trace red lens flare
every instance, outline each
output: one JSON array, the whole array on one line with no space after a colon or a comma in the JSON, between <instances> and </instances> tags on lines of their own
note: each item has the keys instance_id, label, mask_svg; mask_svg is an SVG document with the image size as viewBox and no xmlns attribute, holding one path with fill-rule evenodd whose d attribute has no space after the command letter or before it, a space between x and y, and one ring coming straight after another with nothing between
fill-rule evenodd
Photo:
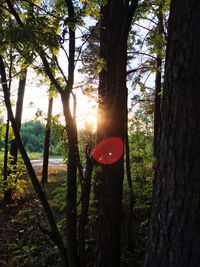
<instances>
[{"instance_id":1,"label":"red lens flare","mask_svg":"<svg viewBox=\"0 0 200 267\"><path fill-rule=\"evenodd\" d=\"M93 158L99 163L102 164L112 164L117 161L119 160L123 153L123 143L120 137L111 137L102 141L98 144L96 146L93 150L92 153Z\"/></svg>"}]
</instances>

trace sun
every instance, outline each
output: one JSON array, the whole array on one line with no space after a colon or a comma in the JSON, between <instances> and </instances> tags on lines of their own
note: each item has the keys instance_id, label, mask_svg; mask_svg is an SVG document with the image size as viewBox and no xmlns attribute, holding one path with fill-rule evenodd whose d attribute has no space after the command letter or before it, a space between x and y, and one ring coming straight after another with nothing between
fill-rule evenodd
<instances>
[{"instance_id":1,"label":"sun","mask_svg":"<svg viewBox=\"0 0 200 267\"><path fill-rule=\"evenodd\" d=\"M96 115L93 113L88 113L86 114L85 115L83 119L84 127L84 128L90 130L88 129L92 130L92 132L96 131L97 121Z\"/></svg>"},{"instance_id":2,"label":"sun","mask_svg":"<svg viewBox=\"0 0 200 267\"><path fill-rule=\"evenodd\" d=\"M92 127L96 126L97 120L96 115L94 114L87 114L85 118L85 122L88 124L94 126Z\"/></svg>"}]
</instances>

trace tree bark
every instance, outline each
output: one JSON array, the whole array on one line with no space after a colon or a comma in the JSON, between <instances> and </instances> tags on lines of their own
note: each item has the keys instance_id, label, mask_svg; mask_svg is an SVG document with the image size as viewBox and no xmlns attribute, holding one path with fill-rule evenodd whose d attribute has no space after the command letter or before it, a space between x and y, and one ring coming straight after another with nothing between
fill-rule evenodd
<instances>
[{"instance_id":1,"label":"tree bark","mask_svg":"<svg viewBox=\"0 0 200 267\"><path fill-rule=\"evenodd\" d=\"M169 27L169 36L167 50L165 75L159 143L158 145L157 162L153 188L153 197L152 210L150 224L150 232L148 248L146 257L145 266L150 267L190 267L199 266L200 258L200 233L199 229L200 221L200 181L199 177L200 155L200 89L200 82L199 78L200 68L200 52L199 48L200 44L200 2L197 0L188 1L184 0L171 0Z\"/></svg>"},{"instance_id":2,"label":"tree bark","mask_svg":"<svg viewBox=\"0 0 200 267\"><path fill-rule=\"evenodd\" d=\"M105 102L103 105L103 111L101 115L103 119L103 128L100 133L98 133L102 140L113 136L121 138L124 142L125 127L126 123L126 100L126 76L127 54L127 42L128 34L133 15L137 6L137 1L132 1L131 4L127 1L117 0L112 0L107 2L107 6L103 7L106 12L102 13L107 32L106 37L108 42L99 44L106 46L105 58L107 67L105 74L105 97ZM96 266L101 267L120 266L120 226L122 199L124 168L123 155L117 162L111 165L102 165L102 190L100 204L99 233L97 243L97 261ZM101 31L104 30L101 26Z\"/></svg>"},{"instance_id":3,"label":"tree bark","mask_svg":"<svg viewBox=\"0 0 200 267\"><path fill-rule=\"evenodd\" d=\"M78 237L79 243L79 249L80 263L80 267L85 267L86 265L85 245L85 229L87 221L88 212L89 206L90 197L91 183L92 176L93 164L92 160L90 156L91 150L92 149L91 138L90 139L90 143L86 149L86 158L87 158L86 162L85 179L83 187L82 199L81 204L82 209L81 212L79 222L79 239Z\"/></svg>"},{"instance_id":4,"label":"tree bark","mask_svg":"<svg viewBox=\"0 0 200 267\"><path fill-rule=\"evenodd\" d=\"M48 169L49 153L50 135L51 130L50 128L52 112L53 104L53 98L52 96L49 100L48 109L47 121L46 125L45 138L44 150L43 157L43 165L42 178L41 183L46 184L48 183Z\"/></svg>"},{"instance_id":5,"label":"tree bark","mask_svg":"<svg viewBox=\"0 0 200 267\"><path fill-rule=\"evenodd\" d=\"M78 140L76 123L75 120L72 116L70 111L69 100L68 92L64 92L61 96L63 107L64 114L66 125L66 130L67 132L69 145L67 171L67 200L66 215L67 221L66 225L67 227L67 238L68 248L69 266L71 267L75 267L79 266L79 262L77 244L77 170L79 162Z\"/></svg>"}]
</instances>

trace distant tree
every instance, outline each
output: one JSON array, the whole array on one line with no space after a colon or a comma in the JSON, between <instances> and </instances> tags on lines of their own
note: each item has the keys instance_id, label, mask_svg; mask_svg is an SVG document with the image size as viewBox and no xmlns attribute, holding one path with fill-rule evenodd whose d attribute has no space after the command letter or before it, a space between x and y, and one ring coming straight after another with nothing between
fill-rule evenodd
<instances>
[{"instance_id":1,"label":"distant tree","mask_svg":"<svg viewBox=\"0 0 200 267\"><path fill-rule=\"evenodd\" d=\"M45 126L41 122L37 120L38 121L30 121L23 124L21 128L21 132L22 140L24 144L27 151L32 152L42 152L44 147L45 131Z\"/></svg>"},{"instance_id":2,"label":"distant tree","mask_svg":"<svg viewBox=\"0 0 200 267\"><path fill-rule=\"evenodd\" d=\"M48 109L47 120L45 134L45 139L43 155L43 165L42 178L41 182L43 183L47 183L48 181L48 167L49 153L50 143L50 139L51 127L50 129L51 123L52 112L53 104L53 97L50 96L49 100Z\"/></svg>"}]
</instances>

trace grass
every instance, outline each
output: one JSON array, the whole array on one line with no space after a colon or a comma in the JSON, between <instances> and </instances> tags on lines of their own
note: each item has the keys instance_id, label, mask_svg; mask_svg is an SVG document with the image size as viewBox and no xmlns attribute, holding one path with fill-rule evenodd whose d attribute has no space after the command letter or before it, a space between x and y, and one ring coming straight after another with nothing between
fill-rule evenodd
<instances>
[{"instance_id":1,"label":"grass","mask_svg":"<svg viewBox=\"0 0 200 267\"><path fill-rule=\"evenodd\" d=\"M43 153L37 152L28 152L29 159L31 160L42 159L43 155Z\"/></svg>"},{"instance_id":2,"label":"grass","mask_svg":"<svg viewBox=\"0 0 200 267\"><path fill-rule=\"evenodd\" d=\"M28 152L29 159L31 160L35 160L42 159L43 157L43 153L41 152ZM0 151L0 160L3 160L4 156L4 152L2 151ZM54 155L50 155L50 158L62 158L62 156ZM19 153L19 157L21 157L20 155Z\"/></svg>"},{"instance_id":3,"label":"grass","mask_svg":"<svg viewBox=\"0 0 200 267\"><path fill-rule=\"evenodd\" d=\"M29 155L30 160L38 159L42 159L43 155L43 153L37 152L28 152L28 157ZM0 151L0 159L3 160L4 156L4 152L2 151Z\"/></svg>"}]
</instances>

